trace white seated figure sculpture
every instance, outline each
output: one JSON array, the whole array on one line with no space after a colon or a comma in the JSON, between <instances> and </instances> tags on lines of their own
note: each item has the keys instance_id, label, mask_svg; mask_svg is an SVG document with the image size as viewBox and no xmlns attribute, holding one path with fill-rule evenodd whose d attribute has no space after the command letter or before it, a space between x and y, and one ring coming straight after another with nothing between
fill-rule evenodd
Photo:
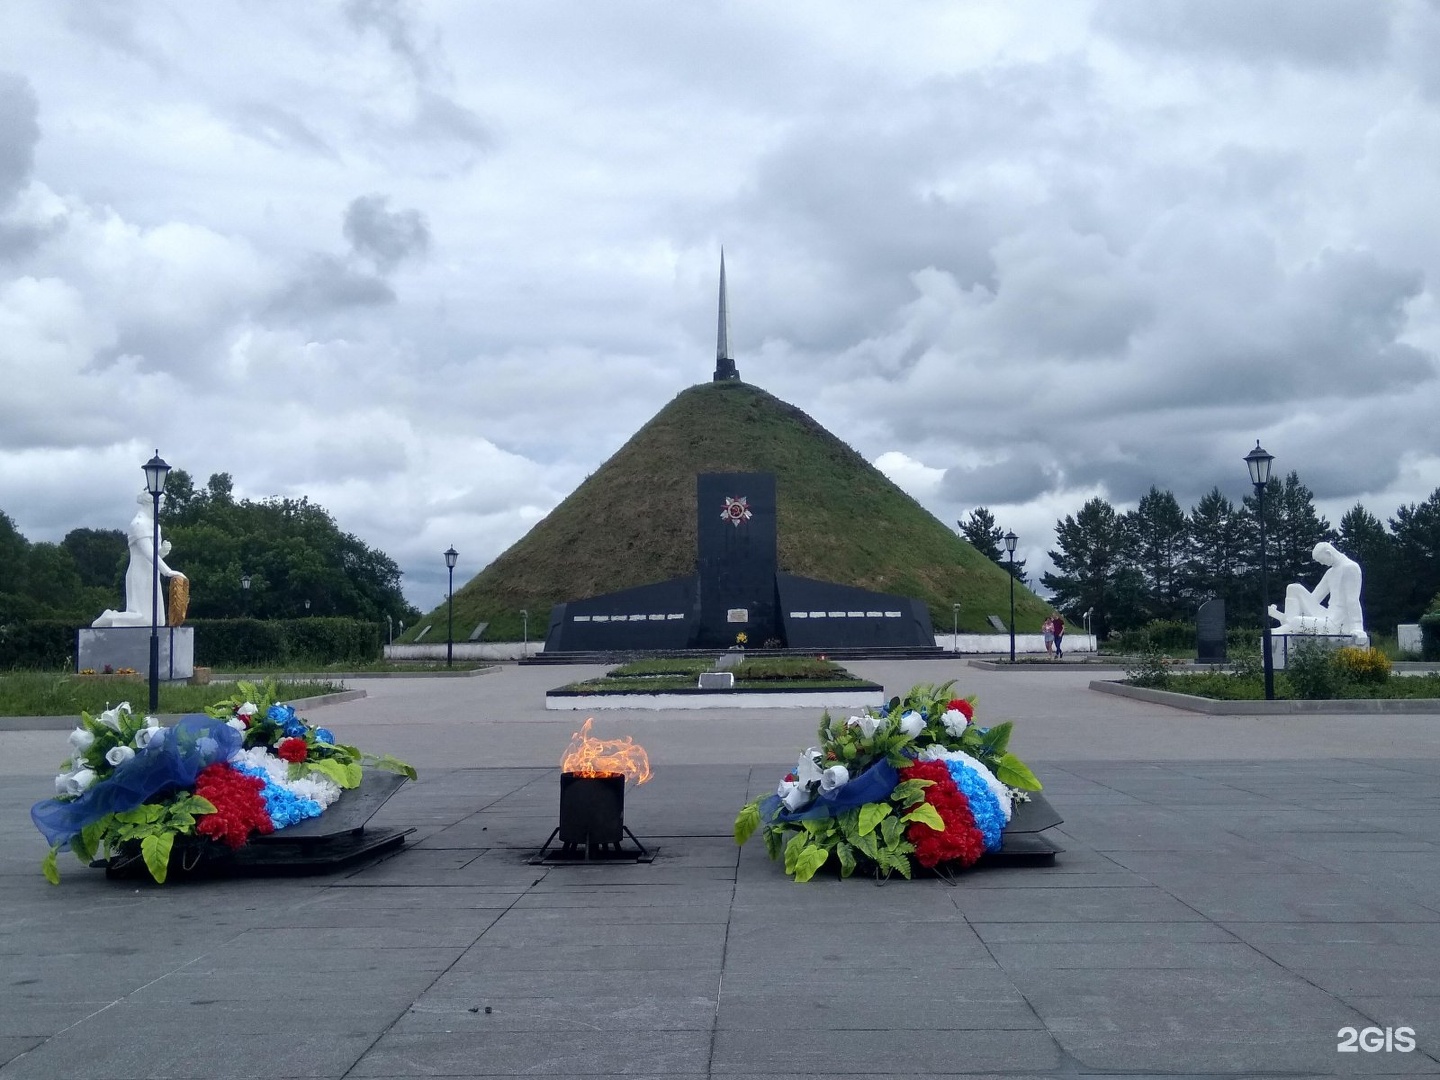
<instances>
[{"instance_id":1,"label":"white seated figure sculpture","mask_svg":"<svg viewBox=\"0 0 1440 1080\"><path fill-rule=\"evenodd\" d=\"M128 537L129 561L125 577L125 610L106 609L92 624L92 628L113 627L150 626L152 617L152 590L158 592L158 626L166 626L165 590L156 590L151 565L164 578L182 576L163 561L171 549L169 541L161 541L158 556L152 563L153 542L155 537L153 496L146 492L140 494L136 500L140 507L130 524Z\"/></svg>"},{"instance_id":2,"label":"white seated figure sculpture","mask_svg":"<svg viewBox=\"0 0 1440 1080\"><path fill-rule=\"evenodd\" d=\"M1361 603L1362 572L1360 565L1327 542L1320 542L1313 548L1313 559L1329 567L1313 591L1296 582L1287 586L1284 611L1270 604L1269 613L1280 625L1275 629L1276 633L1350 636L1356 645L1367 646L1369 639L1364 627Z\"/></svg>"}]
</instances>

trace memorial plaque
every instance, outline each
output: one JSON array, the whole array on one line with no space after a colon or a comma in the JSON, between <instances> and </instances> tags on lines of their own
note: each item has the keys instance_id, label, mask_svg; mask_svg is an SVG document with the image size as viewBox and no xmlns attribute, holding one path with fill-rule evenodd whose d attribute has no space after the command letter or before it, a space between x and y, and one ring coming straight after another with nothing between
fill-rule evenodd
<instances>
[{"instance_id":1,"label":"memorial plaque","mask_svg":"<svg viewBox=\"0 0 1440 1080\"><path fill-rule=\"evenodd\" d=\"M1223 598L1212 598L1201 605L1197 612L1196 620L1197 630L1197 661L1201 663L1220 664L1227 660L1225 614L1225 604Z\"/></svg>"}]
</instances>

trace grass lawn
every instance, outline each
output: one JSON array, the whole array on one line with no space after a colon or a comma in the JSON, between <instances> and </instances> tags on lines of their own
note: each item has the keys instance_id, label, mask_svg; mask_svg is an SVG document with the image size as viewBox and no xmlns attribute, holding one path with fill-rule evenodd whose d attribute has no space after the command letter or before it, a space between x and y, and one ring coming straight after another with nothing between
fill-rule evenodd
<instances>
[{"instance_id":1,"label":"grass lawn","mask_svg":"<svg viewBox=\"0 0 1440 1080\"><path fill-rule=\"evenodd\" d=\"M1162 684L1146 683L1152 688L1218 700L1242 701L1247 700L1262 700L1264 696L1263 678L1259 676L1218 673L1168 674ZM1440 673L1418 675L1391 674L1384 682L1372 683L1344 682L1324 699L1352 700L1367 699L1419 699L1440 698ZM1275 695L1277 699L1294 700L1301 699L1284 672L1275 672Z\"/></svg>"},{"instance_id":2,"label":"grass lawn","mask_svg":"<svg viewBox=\"0 0 1440 1080\"><path fill-rule=\"evenodd\" d=\"M58 674L20 673L0 675L0 716L57 716L76 715L82 711L93 714L127 700L138 712L148 706L148 684L143 678L138 680L115 677L78 677ZM196 713L233 693L233 688L226 684L198 686L162 683L158 689L161 714ZM322 681L301 682L277 680L277 695L280 700L291 700L339 691L345 688L337 683Z\"/></svg>"},{"instance_id":3,"label":"grass lawn","mask_svg":"<svg viewBox=\"0 0 1440 1080\"><path fill-rule=\"evenodd\" d=\"M835 662L804 657L775 657L741 660L733 669L736 689L788 689L805 690L866 687L871 684L857 678ZM570 684L561 689L588 693L653 692L696 688L699 673L716 669L713 660L685 658L638 661L615 668L602 677Z\"/></svg>"}]
</instances>

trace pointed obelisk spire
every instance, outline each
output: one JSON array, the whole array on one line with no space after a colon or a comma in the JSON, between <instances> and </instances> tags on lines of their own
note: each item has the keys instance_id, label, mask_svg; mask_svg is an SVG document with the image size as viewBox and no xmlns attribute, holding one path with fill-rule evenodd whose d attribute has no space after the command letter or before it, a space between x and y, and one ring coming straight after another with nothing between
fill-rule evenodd
<instances>
[{"instance_id":1,"label":"pointed obelisk spire","mask_svg":"<svg viewBox=\"0 0 1440 1080\"><path fill-rule=\"evenodd\" d=\"M739 380L740 376L734 361L729 352L729 326L725 271L724 254L722 246L720 268L718 325L717 340L717 360L713 381Z\"/></svg>"}]
</instances>

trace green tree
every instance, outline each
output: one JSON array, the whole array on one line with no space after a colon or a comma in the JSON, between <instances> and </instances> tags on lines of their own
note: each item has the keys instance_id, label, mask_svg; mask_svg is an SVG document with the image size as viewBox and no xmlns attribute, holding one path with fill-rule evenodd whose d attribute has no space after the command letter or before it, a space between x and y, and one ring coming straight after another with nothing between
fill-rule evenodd
<instances>
[{"instance_id":1,"label":"green tree","mask_svg":"<svg viewBox=\"0 0 1440 1080\"><path fill-rule=\"evenodd\" d=\"M197 489L183 470L174 470L169 481L179 481L174 500L167 495L161 526L173 547L171 562L191 580L191 614L196 617L233 617L245 614L255 617L347 616L382 622L388 614L396 621L413 622L419 613L403 599L398 566L389 557L340 529L328 512L307 499L234 500L232 479L226 472L212 475L203 489ZM248 594L241 586L242 575L252 578Z\"/></svg>"},{"instance_id":2,"label":"green tree","mask_svg":"<svg viewBox=\"0 0 1440 1080\"><path fill-rule=\"evenodd\" d=\"M1153 485L1140 500L1137 509L1124 515L1120 525L1128 535L1130 556L1143 581L1145 614L1149 619L1172 619L1189 614L1182 610L1183 568L1188 546L1189 527L1184 513L1171 491L1162 491Z\"/></svg>"},{"instance_id":3,"label":"green tree","mask_svg":"<svg viewBox=\"0 0 1440 1080\"><path fill-rule=\"evenodd\" d=\"M0 512L0 625L14 620L16 608L24 591L29 544L25 537L19 533L12 519L5 512Z\"/></svg>"},{"instance_id":4,"label":"green tree","mask_svg":"<svg viewBox=\"0 0 1440 1080\"><path fill-rule=\"evenodd\" d=\"M982 506L973 510L964 521L957 521L962 536L985 556L1004 568L1014 576L1019 583L1026 584L1025 559L1011 560L1003 545L1004 530L996 523L993 514L986 507Z\"/></svg>"},{"instance_id":5,"label":"green tree","mask_svg":"<svg viewBox=\"0 0 1440 1080\"><path fill-rule=\"evenodd\" d=\"M1252 527L1247 546L1256 554L1249 566L1246 610L1256 612L1258 622L1268 603L1278 603L1287 584L1294 582L1315 584L1324 570L1313 558L1313 549L1318 542L1335 539L1335 534L1328 521L1317 513L1313 504L1313 494L1293 470L1283 481L1272 477L1266 488L1265 501L1269 597L1263 602L1260 594L1258 501L1254 495L1246 496L1244 506Z\"/></svg>"},{"instance_id":6,"label":"green tree","mask_svg":"<svg viewBox=\"0 0 1440 1080\"><path fill-rule=\"evenodd\" d=\"M1216 486L1191 509L1188 549L1184 561L1184 591L1195 606L1213 597L1225 600L1227 621L1242 618L1240 607L1244 596L1244 570L1250 560L1247 550L1250 524L1243 510L1238 508Z\"/></svg>"},{"instance_id":7,"label":"green tree","mask_svg":"<svg viewBox=\"0 0 1440 1080\"><path fill-rule=\"evenodd\" d=\"M1129 540L1121 518L1106 500L1097 497L1088 501L1077 514L1058 521L1056 527L1057 548L1048 554L1058 573L1043 574L1042 583L1053 592L1056 606L1073 621L1082 620L1086 611L1093 608L1092 629L1102 639L1113 629L1124 629L1142 622L1143 583L1131 560Z\"/></svg>"},{"instance_id":8,"label":"green tree","mask_svg":"<svg viewBox=\"0 0 1440 1080\"><path fill-rule=\"evenodd\" d=\"M70 554L81 582L84 586L110 589L121 587L128 557L128 547L125 533L118 529L103 530L88 528L79 528L69 531L61 542L61 546Z\"/></svg>"},{"instance_id":9,"label":"green tree","mask_svg":"<svg viewBox=\"0 0 1440 1080\"><path fill-rule=\"evenodd\" d=\"M1440 488L1437 488L1425 502L1399 507L1390 522L1397 549L1396 567L1399 584L1397 590L1397 612L1402 621L1412 622L1428 610L1430 601L1440 590Z\"/></svg>"},{"instance_id":10,"label":"green tree","mask_svg":"<svg viewBox=\"0 0 1440 1080\"><path fill-rule=\"evenodd\" d=\"M1363 576L1361 601L1367 628L1386 631L1400 620L1400 604L1402 599L1398 594L1399 577L1397 573L1398 545L1382 522L1358 502L1341 519L1335 545L1361 565Z\"/></svg>"}]
</instances>

